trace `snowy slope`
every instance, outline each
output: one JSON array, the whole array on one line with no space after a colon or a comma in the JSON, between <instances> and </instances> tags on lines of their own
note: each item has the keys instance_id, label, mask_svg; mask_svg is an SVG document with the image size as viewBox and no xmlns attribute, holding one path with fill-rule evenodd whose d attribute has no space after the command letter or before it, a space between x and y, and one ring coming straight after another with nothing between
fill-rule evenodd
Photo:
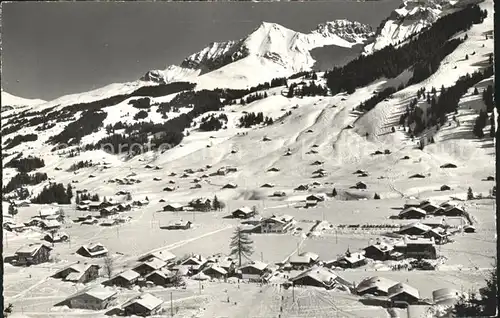
<instances>
[{"instance_id":1,"label":"snowy slope","mask_svg":"<svg viewBox=\"0 0 500 318\"><path fill-rule=\"evenodd\" d=\"M9 110L13 108L23 108L27 106L31 106L40 104L45 102L44 100L38 99L28 99L16 96L15 96L4 91L1 92L1 97L2 111L7 110Z\"/></svg>"}]
</instances>

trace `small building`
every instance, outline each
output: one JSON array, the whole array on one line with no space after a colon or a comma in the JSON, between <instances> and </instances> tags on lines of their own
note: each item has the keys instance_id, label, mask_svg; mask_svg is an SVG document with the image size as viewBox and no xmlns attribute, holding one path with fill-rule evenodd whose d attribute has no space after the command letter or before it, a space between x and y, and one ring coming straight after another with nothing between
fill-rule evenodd
<instances>
[{"instance_id":1,"label":"small building","mask_svg":"<svg viewBox=\"0 0 500 318\"><path fill-rule=\"evenodd\" d=\"M52 248L47 245L38 243L39 244L30 244L26 246L22 247L15 252L15 260L17 265L25 265L29 266L31 265L35 265L49 261L50 255Z\"/></svg>"},{"instance_id":2,"label":"small building","mask_svg":"<svg viewBox=\"0 0 500 318\"><path fill-rule=\"evenodd\" d=\"M299 185L299 186L294 189L294 190L299 191L306 191L310 188L309 187L308 185Z\"/></svg>"},{"instance_id":3,"label":"small building","mask_svg":"<svg viewBox=\"0 0 500 318\"><path fill-rule=\"evenodd\" d=\"M82 256L91 258L100 257L104 257L108 255L108 251L102 244L98 243L90 243L92 244L85 245L80 247L76 252L78 254Z\"/></svg>"},{"instance_id":4,"label":"small building","mask_svg":"<svg viewBox=\"0 0 500 318\"><path fill-rule=\"evenodd\" d=\"M423 238L405 237L403 241L395 245L395 250L404 254L406 258L427 259L437 259L437 254L435 246L435 242L433 238Z\"/></svg>"},{"instance_id":5,"label":"small building","mask_svg":"<svg viewBox=\"0 0 500 318\"><path fill-rule=\"evenodd\" d=\"M115 303L116 299L117 292L105 287L98 286L94 287L87 288L73 295L61 302L54 306L67 306L74 309L101 310L105 309L111 306Z\"/></svg>"},{"instance_id":6,"label":"small building","mask_svg":"<svg viewBox=\"0 0 500 318\"><path fill-rule=\"evenodd\" d=\"M356 293L361 296L368 294L375 296L388 296L389 288L396 285L398 282L382 277L378 276L374 276L363 280L359 284L356 288Z\"/></svg>"},{"instance_id":7,"label":"small building","mask_svg":"<svg viewBox=\"0 0 500 318\"><path fill-rule=\"evenodd\" d=\"M118 286L128 288L135 284L138 280L140 276L141 275L133 270L127 270L117 275L106 281L102 282L103 285L108 286Z\"/></svg>"},{"instance_id":8,"label":"small building","mask_svg":"<svg viewBox=\"0 0 500 318\"><path fill-rule=\"evenodd\" d=\"M274 192L272 196L275 197L285 197L286 195L286 193L282 191L278 191Z\"/></svg>"},{"instance_id":9,"label":"small building","mask_svg":"<svg viewBox=\"0 0 500 318\"><path fill-rule=\"evenodd\" d=\"M85 216L81 223L82 224L86 225L90 225L97 224L99 222L98 219L94 218L95 217L90 216L90 218L87 216Z\"/></svg>"},{"instance_id":10,"label":"small building","mask_svg":"<svg viewBox=\"0 0 500 318\"><path fill-rule=\"evenodd\" d=\"M249 263L242 266L237 270L241 274L241 278L244 279L256 280L260 279L263 274L265 273L268 266L268 264L258 261L253 261Z\"/></svg>"},{"instance_id":11,"label":"small building","mask_svg":"<svg viewBox=\"0 0 500 318\"><path fill-rule=\"evenodd\" d=\"M39 217L35 217L33 218L29 221L24 223L25 226L40 226L41 224L42 219L39 218ZM12 224L14 224L13 221Z\"/></svg>"},{"instance_id":12,"label":"small building","mask_svg":"<svg viewBox=\"0 0 500 318\"><path fill-rule=\"evenodd\" d=\"M154 177L153 180L154 181L161 181L162 179L158 177Z\"/></svg>"},{"instance_id":13,"label":"small building","mask_svg":"<svg viewBox=\"0 0 500 318\"><path fill-rule=\"evenodd\" d=\"M120 213L121 212L130 211L132 207L131 206L130 204L126 203L121 203L116 206L116 207Z\"/></svg>"},{"instance_id":14,"label":"small building","mask_svg":"<svg viewBox=\"0 0 500 318\"><path fill-rule=\"evenodd\" d=\"M44 236L44 240L51 243L55 243L64 242L68 240L69 240L69 236L67 233L63 232L58 232L54 233L48 233Z\"/></svg>"},{"instance_id":15,"label":"small building","mask_svg":"<svg viewBox=\"0 0 500 318\"><path fill-rule=\"evenodd\" d=\"M424 217L428 214L425 211L417 207L408 207L400 212L398 216L401 219L419 219L426 218Z\"/></svg>"},{"instance_id":16,"label":"small building","mask_svg":"<svg viewBox=\"0 0 500 318\"><path fill-rule=\"evenodd\" d=\"M425 178L425 176L421 174L415 174L413 175L412 175L408 178Z\"/></svg>"},{"instance_id":17,"label":"small building","mask_svg":"<svg viewBox=\"0 0 500 318\"><path fill-rule=\"evenodd\" d=\"M312 194L306 197L306 201L312 201L321 202L325 201L325 195L323 194Z\"/></svg>"},{"instance_id":18,"label":"small building","mask_svg":"<svg viewBox=\"0 0 500 318\"><path fill-rule=\"evenodd\" d=\"M136 315L137 316L150 316L159 314L161 310L161 305L163 304L163 300L148 293L144 293L126 302L122 307L125 315L128 316Z\"/></svg>"},{"instance_id":19,"label":"small building","mask_svg":"<svg viewBox=\"0 0 500 318\"><path fill-rule=\"evenodd\" d=\"M367 185L365 183L361 182L357 182L356 185L351 187L351 188L358 189L367 189Z\"/></svg>"},{"instance_id":20,"label":"small building","mask_svg":"<svg viewBox=\"0 0 500 318\"><path fill-rule=\"evenodd\" d=\"M284 233L288 231L293 225L294 220L292 216L284 215L280 216L271 216L273 217L263 219L261 223L261 233Z\"/></svg>"},{"instance_id":21,"label":"small building","mask_svg":"<svg viewBox=\"0 0 500 318\"><path fill-rule=\"evenodd\" d=\"M227 270L226 270L217 264L215 263L212 264L203 270L203 274L204 274L212 278L218 279L222 279L227 278L228 273Z\"/></svg>"},{"instance_id":22,"label":"small building","mask_svg":"<svg viewBox=\"0 0 500 318\"><path fill-rule=\"evenodd\" d=\"M399 283L389 288L388 293L388 297L391 301L395 303L400 302L404 302L410 305L418 303L419 299L419 293L417 289L413 287L403 283Z\"/></svg>"},{"instance_id":23,"label":"small building","mask_svg":"<svg viewBox=\"0 0 500 318\"><path fill-rule=\"evenodd\" d=\"M83 211L88 211L89 209L89 205L87 205L79 204L78 206L77 204L76 210Z\"/></svg>"},{"instance_id":24,"label":"small building","mask_svg":"<svg viewBox=\"0 0 500 318\"><path fill-rule=\"evenodd\" d=\"M63 279L61 280L66 281L83 284L94 280L98 278L100 266L95 264L83 264L77 263L79 264L74 264L64 268L64 269L60 270L51 276L54 278Z\"/></svg>"},{"instance_id":25,"label":"small building","mask_svg":"<svg viewBox=\"0 0 500 318\"><path fill-rule=\"evenodd\" d=\"M438 211L438 214L435 215L454 216L464 216L465 214L465 210L457 206L449 206L442 211Z\"/></svg>"},{"instance_id":26,"label":"small building","mask_svg":"<svg viewBox=\"0 0 500 318\"><path fill-rule=\"evenodd\" d=\"M165 191L170 192L175 191L175 187L168 186L164 188L163 191Z\"/></svg>"},{"instance_id":27,"label":"small building","mask_svg":"<svg viewBox=\"0 0 500 318\"><path fill-rule=\"evenodd\" d=\"M255 210L254 212L252 208L246 206L239 208L231 213L234 218L247 219L253 217L255 214Z\"/></svg>"},{"instance_id":28,"label":"small building","mask_svg":"<svg viewBox=\"0 0 500 318\"><path fill-rule=\"evenodd\" d=\"M429 202L425 204L420 206L420 209L424 210L427 214L434 214L434 212L442 208L440 206Z\"/></svg>"},{"instance_id":29,"label":"small building","mask_svg":"<svg viewBox=\"0 0 500 318\"><path fill-rule=\"evenodd\" d=\"M340 277L334 272L330 269L323 267L319 267L315 266L290 279L291 283L295 286L309 286L322 287L327 289L331 289L337 286L350 286L351 284Z\"/></svg>"},{"instance_id":30,"label":"small building","mask_svg":"<svg viewBox=\"0 0 500 318\"><path fill-rule=\"evenodd\" d=\"M172 279L174 275L174 273L163 268L164 269L154 271L145 276L146 281L149 281L153 283L158 286L164 286L168 285L172 283Z\"/></svg>"},{"instance_id":31,"label":"small building","mask_svg":"<svg viewBox=\"0 0 500 318\"><path fill-rule=\"evenodd\" d=\"M191 228L192 222L190 221L184 221L182 220L178 221L174 221L165 226L160 227L163 229L172 230L186 230L190 228Z\"/></svg>"},{"instance_id":32,"label":"small building","mask_svg":"<svg viewBox=\"0 0 500 318\"><path fill-rule=\"evenodd\" d=\"M271 168L270 168L266 171L271 172L278 172L281 170L279 168L273 167Z\"/></svg>"},{"instance_id":33,"label":"small building","mask_svg":"<svg viewBox=\"0 0 500 318\"><path fill-rule=\"evenodd\" d=\"M380 261L389 260L394 249L393 245L386 244L384 243L378 242L376 243L371 245L365 248L364 249L365 252L364 256L371 259Z\"/></svg>"},{"instance_id":34,"label":"small building","mask_svg":"<svg viewBox=\"0 0 500 318\"><path fill-rule=\"evenodd\" d=\"M423 234L424 239L425 238L433 238L436 244L439 245L444 244L449 241L448 240L449 234L443 229L439 227L438 228L434 228Z\"/></svg>"},{"instance_id":35,"label":"small building","mask_svg":"<svg viewBox=\"0 0 500 318\"><path fill-rule=\"evenodd\" d=\"M109 207L105 207L101 209L100 210L100 214L101 218L103 218L108 217L112 215L116 215L118 212L118 208L114 207L115 206L111 206Z\"/></svg>"},{"instance_id":36,"label":"small building","mask_svg":"<svg viewBox=\"0 0 500 318\"><path fill-rule=\"evenodd\" d=\"M61 227L61 223L55 220L46 220L46 219L40 221L40 227L44 230L56 230L60 228Z\"/></svg>"},{"instance_id":37,"label":"small building","mask_svg":"<svg viewBox=\"0 0 500 318\"><path fill-rule=\"evenodd\" d=\"M178 203L172 203L163 207L163 211L167 211L171 212L178 211L182 211L183 209L183 205Z\"/></svg>"},{"instance_id":38,"label":"small building","mask_svg":"<svg viewBox=\"0 0 500 318\"><path fill-rule=\"evenodd\" d=\"M38 211L38 217L42 219L46 219L48 216L55 215L59 214L61 210L59 207L50 207L46 208L43 208L39 210Z\"/></svg>"},{"instance_id":39,"label":"small building","mask_svg":"<svg viewBox=\"0 0 500 318\"><path fill-rule=\"evenodd\" d=\"M148 275L148 274L161 269L166 266L167 266L167 262L164 261L157 258L152 258L144 262L133 268L134 271L138 273L142 276Z\"/></svg>"},{"instance_id":40,"label":"small building","mask_svg":"<svg viewBox=\"0 0 500 318\"><path fill-rule=\"evenodd\" d=\"M273 188L275 185L272 183L266 183L262 185L261 188Z\"/></svg>"},{"instance_id":41,"label":"small building","mask_svg":"<svg viewBox=\"0 0 500 318\"><path fill-rule=\"evenodd\" d=\"M237 188L237 185L234 183L228 183L221 188L223 189L233 189Z\"/></svg>"},{"instance_id":42,"label":"small building","mask_svg":"<svg viewBox=\"0 0 500 318\"><path fill-rule=\"evenodd\" d=\"M440 166L440 168L456 168L458 167L454 164L450 163L446 163L446 164Z\"/></svg>"},{"instance_id":43,"label":"small building","mask_svg":"<svg viewBox=\"0 0 500 318\"><path fill-rule=\"evenodd\" d=\"M324 163L321 161L317 160L315 161L310 165L321 165Z\"/></svg>"},{"instance_id":44,"label":"small building","mask_svg":"<svg viewBox=\"0 0 500 318\"><path fill-rule=\"evenodd\" d=\"M463 229L464 232L467 233L472 233L476 232L476 230L474 226L470 225L465 225Z\"/></svg>"},{"instance_id":45,"label":"small building","mask_svg":"<svg viewBox=\"0 0 500 318\"><path fill-rule=\"evenodd\" d=\"M310 252L306 252L299 254L295 254L289 257L287 261L293 268L311 266L314 265L319 260L319 256L317 254Z\"/></svg>"},{"instance_id":46,"label":"small building","mask_svg":"<svg viewBox=\"0 0 500 318\"><path fill-rule=\"evenodd\" d=\"M366 260L365 256L361 253L360 252L350 253L348 250L347 253L338 259L333 262L331 262L331 265L338 267L345 268L355 268L360 267L366 264Z\"/></svg>"},{"instance_id":47,"label":"small building","mask_svg":"<svg viewBox=\"0 0 500 318\"><path fill-rule=\"evenodd\" d=\"M200 255L194 255L181 262L181 264L180 265L188 267L192 273L197 273L207 262L206 258Z\"/></svg>"},{"instance_id":48,"label":"small building","mask_svg":"<svg viewBox=\"0 0 500 318\"><path fill-rule=\"evenodd\" d=\"M3 228L11 232L22 232L26 230L27 229L25 225L23 224L18 224L10 221L3 224Z\"/></svg>"},{"instance_id":49,"label":"small building","mask_svg":"<svg viewBox=\"0 0 500 318\"><path fill-rule=\"evenodd\" d=\"M398 232L399 234L404 235L422 235L432 229L430 227L419 222L416 222L403 227Z\"/></svg>"},{"instance_id":50,"label":"small building","mask_svg":"<svg viewBox=\"0 0 500 318\"><path fill-rule=\"evenodd\" d=\"M440 187L440 191L448 191L452 189L447 185L443 185Z\"/></svg>"}]
</instances>

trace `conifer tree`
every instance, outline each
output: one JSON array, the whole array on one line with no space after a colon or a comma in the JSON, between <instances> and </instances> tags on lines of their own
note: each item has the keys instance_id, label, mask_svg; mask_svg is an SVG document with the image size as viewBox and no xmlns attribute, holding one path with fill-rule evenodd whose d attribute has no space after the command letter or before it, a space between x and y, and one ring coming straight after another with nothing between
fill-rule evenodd
<instances>
[{"instance_id":1,"label":"conifer tree","mask_svg":"<svg viewBox=\"0 0 500 318\"><path fill-rule=\"evenodd\" d=\"M241 268L242 260L242 256L248 258L252 255L253 251L253 241L250 239L248 234L244 232L240 227L237 227L231 240L230 245L230 255L238 256L238 264Z\"/></svg>"},{"instance_id":2,"label":"conifer tree","mask_svg":"<svg viewBox=\"0 0 500 318\"><path fill-rule=\"evenodd\" d=\"M474 198L474 197L471 187L469 187L467 193L467 200L473 200Z\"/></svg>"}]
</instances>

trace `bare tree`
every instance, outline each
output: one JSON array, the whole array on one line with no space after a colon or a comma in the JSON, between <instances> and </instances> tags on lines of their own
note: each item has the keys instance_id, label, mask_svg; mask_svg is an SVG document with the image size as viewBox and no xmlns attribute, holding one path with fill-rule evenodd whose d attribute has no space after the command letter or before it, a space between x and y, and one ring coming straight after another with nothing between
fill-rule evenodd
<instances>
[{"instance_id":1,"label":"bare tree","mask_svg":"<svg viewBox=\"0 0 500 318\"><path fill-rule=\"evenodd\" d=\"M109 279L112 277L114 268L114 262L113 258L109 255L107 255L104 259L104 273Z\"/></svg>"}]
</instances>

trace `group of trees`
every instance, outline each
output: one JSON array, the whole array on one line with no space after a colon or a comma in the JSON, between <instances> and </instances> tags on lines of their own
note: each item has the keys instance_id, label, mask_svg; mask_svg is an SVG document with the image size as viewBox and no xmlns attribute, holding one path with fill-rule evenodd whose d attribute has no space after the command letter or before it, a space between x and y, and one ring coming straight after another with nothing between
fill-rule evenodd
<instances>
[{"instance_id":1,"label":"group of trees","mask_svg":"<svg viewBox=\"0 0 500 318\"><path fill-rule=\"evenodd\" d=\"M241 99L243 99L243 97L256 92L276 87L285 86L288 84L286 78L273 78L270 82L266 82L262 84L245 89L218 89L214 90L220 95L220 98L224 99L224 105L235 104L237 100L239 100L242 105Z\"/></svg>"},{"instance_id":2,"label":"group of trees","mask_svg":"<svg viewBox=\"0 0 500 318\"><path fill-rule=\"evenodd\" d=\"M44 160L37 157L31 156L30 156L26 158L15 158L6 164L5 167L10 168L14 168L18 170L19 172L26 173L45 166Z\"/></svg>"},{"instance_id":3,"label":"group of trees","mask_svg":"<svg viewBox=\"0 0 500 318\"><path fill-rule=\"evenodd\" d=\"M455 317L492 317L496 316L497 312L498 286L497 288L497 266L496 264L486 280L486 286L479 290L479 295L472 293L462 296L453 308L453 313Z\"/></svg>"},{"instance_id":4,"label":"group of trees","mask_svg":"<svg viewBox=\"0 0 500 318\"><path fill-rule=\"evenodd\" d=\"M240 118L239 119L239 127L249 128L250 127L257 124L264 123L265 125L269 125L273 124L273 119L267 116L264 117L263 113L261 112L260 112L256 114L252 112L251 112L244 115Z\"/></svg>"},{"instance_id":5,"label":"group of trees","mask_svg":"<svg viewBox=\"0 0 500 318\"><path fill-rule=\"evenodd\" d=\"M24 142L36 141L38 139L38 135L34 134L28 134L26 135L17 135L12 139L10 141L5 147L4 149L9 149L14 147Z\"/></svg>"},{"instance_id":6,"label":"group of trees","mask_svg":"<svg viewBox=\"0 0 500 318\"><path fill-rule=\"evenodd\" d=\"M62 183L52 183L45 187L44 187L40 194L39 194L33 199L31 201L36 204L48 204L52 203L65 204L71 204L71 200L73 196L71 184L68 185L66 189Z\"/></svg>"},{"instance_id":7,"label":"group of trees","mask_svg":"<svg viewBox=\"0 0 500 318\"><path fill-rule=\"evenodd\" d=\"M309 84L303 83L302 82L300 86L296 83L292 83L289 87L289 89L287 95L288 98L291 98L295 96L301 96L299 97L308 96L325 96L329 93L327 88L312 81L313 82L309 82Z\"/></svg>"},{"instance_id":8,"label":"group of trees","mask_svg":"<svg viewBox=\"0 0 500 318\"><path fill-rule=\"evenodd\" d=\"M80 161L76 163L72 164L68 170L68 172L72 172L80 169L88 167L92 167L93 165L93 164L92 160L89 161L87 160L83 161Z\"/></svg>"},{"instance_id":9,"label":"group of trees","mask_svg":"<svg viewBox=\"0 0 500 318\"><path fill-rule=\"evenodd\" d=\"M14 176L2 190L5 193L7 193L19 188L20 188L25 185L35 185L40 183L48 179L48 177L46 173L40 173L38 172L34 174L30 175L24 172L21 172Z\"/></svg>"},{"instance_id":10,"label":"group of trees","mask_svg":"<svg viewBox=\"0 0 500 318\"><path fill-rule=\"evenodd\" d=\"M134 115L133 119L136 120L138 120L143 119L148 117L148 112L144 110L142 110L140 111Z\"/></svg>"},{"instance_id":11,"label":"group of trees","mask_svg":"<svg viewBox=\"0 0 500 318\"><path fill-rule=\"evenodd\" d=\"M487 123L488 117L486 112L482 110L480 110L480 112L478 116L475 121L473 128L473 132L475 136L479 138L483 138L484 137L484 133L483 130Z\"/></svg>"},{"instance_id":12,"label":"group of trees","mask_svg":"<svg viewBox=\"0 0 500 318\"><path fill-rule=\"evenodd\" d=\"M245 105L253 102L257 100L263 99L268 97L267 93L265 92L263 93L256 93L252 95L248 95L246 98L242 98L240 102L243 105Z\"/></svg>"},{"instance_id":13,"label":"group of trees","mask_svg":"<svg viewBox=\"0 0 500 318\"><path fill-rule=\"evenodd\" d=\"M75 199L75 203L79 205L81 201L85 201L89 200L90 201L99 202L100 200L99 195L97 194L92 194L88 193L78 192L76 195Z\"/></svg>"},{"instance_id":14,"label":"group of trees","mask_svg":"<svg viewBox=\"0 0 500 318\"><path fill-rule=\"evenodd\" d=\"M57 135L53 136L49 138L48 142L52 144L62 144L60 143L71 145L77 144L83 137L92 133L96 131L101 127L104 120L107 116L107 113L99 110L88 110L83 112L81 116L78 120L72 122L66 126L62 132Z\"/></svg>"},{"instance_id":15,"label":"group of trees","mask_svg":"<svg viewBox=\"0 0 500 318\"><path fill-rule=\"evenodd\" d=\"M382 90L383 91L377 93L373 96L367 100L366 100L359 105L359 109L364 111L368 111L372 109L380 102L391 96L391 95L397 91L394 87L389 87Z\"/></svg>"},{"instance_id":16,"label":"group of trees","mask_svg":"<svg viewBox=\"0 0 500 318\"><path fill-rule=\"evenodd\" d=\"M422 32L417 36L410 39L408 43L396 48L390 45L367 56L362 55L342 67L337 67L325 73L328 87L333 95L343 91L353 93L357 87L364 87L375 80L383 77L388 78L394 78L404 71L413 67L414 73L410 84L419 82L431 75L436 71L442 59L451 52L463 41L459 39L449 40L456 33L467 30L474 24L481 23L487 15L487 11L482 11L478 5L469 5L464 9L444 16L438 20L429 28Z\"/></svg>"},{"instance_id":17,"label":"group of trees","mask_svg":"<svg viewBox=\"0 0 500 318\"><path fill-rule=\"evenodd\" d=\"M136 108L143 109L149 109L151 106L151 102L150 98L141 98L137 99L129 100L128 104L131 105Z\"/></svg>"},{"instance_id":18,"label":"group of trees","mask_svg":"<svg viewBox=\"0 0 500 318\"><path fill-rule=\"evenodd\" d=\"M487 112L489 112L493 111L494 105L493 95L494 91L493 90L492 85L488 85L486 89L484 91L483 89L482 97L483 101L487 107Z\"/></svg>"},{"instance_id":19,"label":"group of trees","mask_svg":"<svg viewBox=\"0 0 500 318\"><path fill-rule=\"evenodd\" d=\"M212 115L202 118L200 124L199 129L203 131L216 131L222 128L225 122L227 123L228 119L226 115L224 114L220 114L216 117L213 113Z\"/></svg>"}]
</instances>

